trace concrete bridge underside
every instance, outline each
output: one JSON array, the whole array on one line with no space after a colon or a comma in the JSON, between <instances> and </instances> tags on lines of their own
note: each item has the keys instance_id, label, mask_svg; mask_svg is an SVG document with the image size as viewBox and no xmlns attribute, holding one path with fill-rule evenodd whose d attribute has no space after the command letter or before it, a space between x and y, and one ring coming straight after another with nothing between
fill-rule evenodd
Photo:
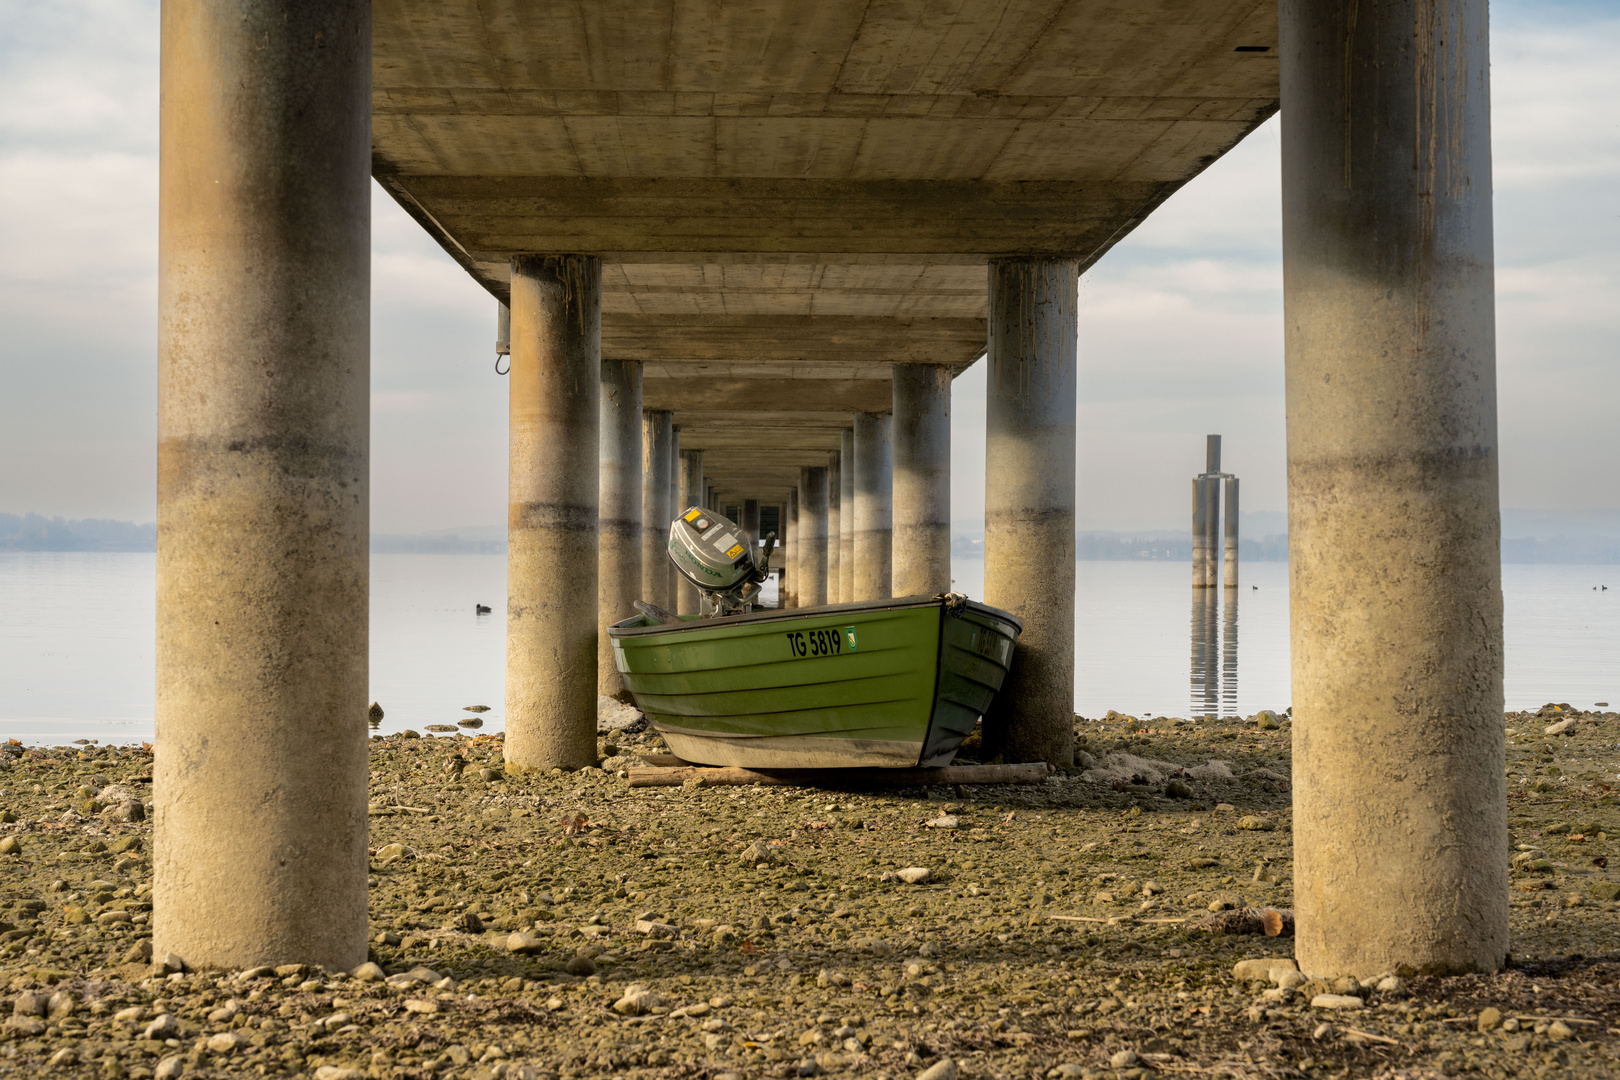
<instances>
[{"instance_id":1,"label":"concrete bridge underside","mask_svg":"<svg viewBox=\"0 0 1620 1080\"><path fill-rule=\"evenodd\" d=\"M671 591L656 563L660 517L712 493L786 506L791 585L812 603L933 591L948 574L950 380L982 356L987 364L986 600L1019 613L1027 629L985 734L1008 758L1069 763L1072 750L1074 528L1077 278L1167 198L1286 103L1283 163L1300 962L1316 974L1493 968L1506 956L1506 884L1485 0L1402 0L1363 11L1304 0L1164 0L862 0L555 4L473 0L174 0L163 17L155 948L204 967L299 961L349 968L364 958L369 177L375 178L510 314L511 472L506 749L512 769L575 767L594 758L596 693L614 690L599 625L636 595Z\"/></svg>"}]
</instances>

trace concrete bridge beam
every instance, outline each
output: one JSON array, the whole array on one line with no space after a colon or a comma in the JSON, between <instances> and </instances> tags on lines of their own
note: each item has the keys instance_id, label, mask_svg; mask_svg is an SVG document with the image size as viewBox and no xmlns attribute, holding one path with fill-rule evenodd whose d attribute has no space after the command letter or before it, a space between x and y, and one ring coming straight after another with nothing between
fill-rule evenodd
<instances>
[{"instance_id":1,"label":"concrete bridge beam","mask_svg":"<svg viewBox=\"0 0 1620 1080\"><path fill-rule=\"evenodd\" d=\"M1298 961L1309 973L1369 975L1404 967L1427 971L1495 970L1508 954L1508 879L1495 364L1488 26L1486 0L1441 4L1402 0L1367 9L1285 0L1280 8L1286 377Z\"/></svg>"}]
</instances>

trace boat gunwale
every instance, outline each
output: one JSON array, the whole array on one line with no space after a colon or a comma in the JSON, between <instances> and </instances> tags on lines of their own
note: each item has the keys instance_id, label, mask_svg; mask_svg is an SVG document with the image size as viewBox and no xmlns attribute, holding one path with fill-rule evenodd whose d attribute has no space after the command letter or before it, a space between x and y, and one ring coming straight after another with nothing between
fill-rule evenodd
<instances>
[{"instance_id":1,"label":"boat gunwale","mask_svg":"<svg viewBox=\"0 0 1620 1080\"><path fill-rule=\"evenodd\" d=\"M740 615L684 620L678 624L639 625L646 617L640 614L607 626L609 638L639 637L701 629L721 629L802 618L815 618L845 612L877 612L932 607L940 607L942 619L950 615L946 600L923 596L912 596L879 601L864 601L803 608L772 609ZM1021 636L1024 626L1022 620L1014 614L979 601L968 599L964 607L1011 623L1016 629L1014 637Z\"/></svg>"}]
</instances>

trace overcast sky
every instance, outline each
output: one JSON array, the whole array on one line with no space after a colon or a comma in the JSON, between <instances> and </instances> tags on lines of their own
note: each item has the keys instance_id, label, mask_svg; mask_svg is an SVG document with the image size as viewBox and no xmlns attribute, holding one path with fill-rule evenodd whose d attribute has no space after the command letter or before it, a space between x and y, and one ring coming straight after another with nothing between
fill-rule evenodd
<instances>
[{"instance_id":1,"label":"overcast sky","mask_svg":"<svg viewBox=\"0 0 1620 1080\"><path fill-rule=\"evenodd\" d=\"M154 515L158 6L155 0L58 0L0 5L0 511L151 521ZM1205 432L1226 435L1226 467L1243 477L1245 510L1284 510L1284 469L1278 123L1275 118L1177 195L1081 280L1079 466L1081 527L1100 529L1184 528L1189 477L1201 468ZM1620 506L1620 69L1620 17L1609 2L1560 6L1514 2L1493 5L1493 75L1502 505L1554 509ZM504 521L507 386L491 369L495 303L374 187L372 517L375 532L405 532ZM957 380L953 514L969 530L983 514L983 364Z\"/></svg>"}]
</instances>

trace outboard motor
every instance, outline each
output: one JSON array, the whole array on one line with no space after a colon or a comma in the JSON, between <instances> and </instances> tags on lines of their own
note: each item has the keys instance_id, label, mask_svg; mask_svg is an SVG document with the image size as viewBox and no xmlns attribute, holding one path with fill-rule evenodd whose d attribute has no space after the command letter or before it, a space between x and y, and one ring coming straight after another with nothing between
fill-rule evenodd
<instances>
[{"instance_id":1,"label":"outboard motor","mask_svg":"<svg viewBox=\"0 0 1620 1080\"><path fill-rule=\"evenodd\" d=\"M768 575L768 561L777 536L774 532L766 535L763 554L757 561L752 538L729 518L700 507L691 507L672 522L668 552L679 572L698 589L701 597L700 616L709 617L742 614L750 611Z\"/></svg>"}]
</instances>

